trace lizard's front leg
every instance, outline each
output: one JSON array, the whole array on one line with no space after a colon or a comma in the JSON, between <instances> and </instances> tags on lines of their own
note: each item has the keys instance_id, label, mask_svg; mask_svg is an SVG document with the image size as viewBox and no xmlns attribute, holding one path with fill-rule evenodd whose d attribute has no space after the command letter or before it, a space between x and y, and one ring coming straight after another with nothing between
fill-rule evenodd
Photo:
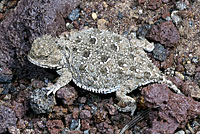
<instances>
[{"instance_id":1,"label":"lizard's front leg","mask_svg":"<svg viewBox=\"0 0 200 134\"><path fill-rule=\"evenodd\" d=\"M72 79L72 75L70 71L67 70L69 69L63 68L58 70L57 71L57 72L60 76L56 82L56 83L46 88L48 90L49 90L47 94L48 95L53 92L54 95L56 92L57 91L62 87L68 84Z\"/></svg>"},{"instance_id":2,"label":"lizard's front leg","mask_svg":"<svg viewBox=\"0 0 200 134\"><path fill-rule=\"evenodd\" d=\"M136 103L135 99L131 97L126 95L126 93L127 87L123 87L125 86L121 87L121 89L116 92L116 96L119 100L120 102L125 104L127 106L123 108L119 107L121 106L116 105L116 107L117 107L119 111L126 112L131 112L131 115L133 115L135 110L136 110Z\"/></svg>"}]
</instances>

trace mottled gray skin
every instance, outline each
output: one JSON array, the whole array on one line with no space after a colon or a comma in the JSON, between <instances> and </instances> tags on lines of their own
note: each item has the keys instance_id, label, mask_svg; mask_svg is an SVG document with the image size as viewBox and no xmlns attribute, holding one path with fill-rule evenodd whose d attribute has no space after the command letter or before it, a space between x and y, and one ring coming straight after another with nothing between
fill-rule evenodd
<instances>
[{"instance_id":1,"label":"mottled gray skin","mask_svg":"<svg viewBox=\"0 0 200 134\"><path fill-rule=\"evenodd\" d=\"M177 87L173 85L171 81L167 80L165 76L161 72L151 61L148 57L144 50L151 51L153 50L154 46L153 44L144 39L137 39L133 34L129 36L130 40L118 34L103 30L93 29L92 28L72 33L74 34L69 35L62 35L58 38L55 38L49 35L45 35L40 38L38 38L33 42L32 47L28 55L29 61L39 66L46 68L52 68L57 70L57 72L60 76L56 83L53 85L46 88L49 90L48 95L52 92L55 94L57 90L69 83L71 80L78 86L82 88L93 92L107 94L107 93L116 92L116 96L122 103L127 106L124 108L120 108L120 110L125 112L130 111L134 112L135 108L136 108L135 101L132 97L126 95L137 88L148 84L157 82L160 83L165 83L176 92L180 93Z\"/></svg>"}]
</instances>

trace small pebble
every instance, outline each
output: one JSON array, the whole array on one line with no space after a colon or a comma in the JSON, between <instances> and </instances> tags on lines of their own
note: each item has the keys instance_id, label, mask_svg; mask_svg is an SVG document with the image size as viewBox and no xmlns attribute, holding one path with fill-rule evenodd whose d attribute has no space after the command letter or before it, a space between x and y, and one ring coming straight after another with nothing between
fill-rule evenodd
<instances>
[{"instance_id":1,"label":"small pebble","mask_svg":"<svg viewBox=\"0 0 200 134\"><path fill-rule=\"evenodd\" d=\"M184 134L186 133L182 130L179 131L174 134Z\"/></svg>"},{"instance_id":2,"label":"small pebble","mask_svg":"<svg viewBox=\"0 0 200 134\"><path fill-rule=\"evenodd\" d=\"M108 22L104 19L98 19L97 24L98 29L105 30L107 29L106 25L107 23Z\"/></svg>"},{"instance_id":3,"label":"small pebble","mask_svg":"<svg viewBox=\"0 0 200 134\"><path fill-rule=\"evenodd\" d=\"M0 83L11 83L13 77L12 72L9 68L4 67L0 67Z\"/></svg>"},{"instance_id":4,"label":"small pebble","mask_svg":"<svg viewBox=\"0 0 200 134\"><path fill-rule=\"evenodd\" d=\"M95 105L91 104L90 105L91 109L91 113L94 114L96 113L98 109Z\"/></svg>"},{"instance_id":5,"label":"small pebble","mask_svg":"<svg viewBox=\"0 0 200 134\"><path fill-rule=\"evenodd\" d=\"M175 75L181 79L181 80L185 80L183 79L185 78L183 74L177 71L175 71Z\"/></svg>"},{"instance_id":6,"label":"small pebble","mask_svg":"<svg viewBox=\"0 0 200 134\"><path fill-rule=\"evenodd\" d=\"M84 120L85 119L91 119L92 117L92 116L89 110L82 110L80 114L80 118Z\"/></svg>"},{"instance_id":7,"label":"small pebble","mask_svg":"<svg viewBox=\"0 0 200 134\"><path fill-rule=\"evenodd\" d=\"M143 10L141 8L139 11L138 9L138 14L142 14L143 12Z\"/></svg>"},{"instance_id":8,"label":"small pebble","mask_svg":"<svg viewBox=\"0 0 200 134\"><path fill-rule=\"evenodd\" d=\"M186 75L187 73L190 77L191 76L195 74L196 67L193 63L192 65L191 62L189 63L184 65L184 66L186 70Z\"/></svg>"},{"instance_id":9,"label":"small pebble","mask_svg":"<svg viewBox=\"0 0 200 134\"><path fill-rule=\"evenodd\" d=\"M137 36L143 37L143 39L151 28L151 25L144 25L140 27L139 27L136 34L137 34Z\"/></svg>"},{"instance_id":10,"label":"small pebble","mask_svg":"<svg viewBox=\"0 0 200 134\"><path fill-rule=\"evenodd\" d=\"M79 102L83 104L86 103L87 99L86 97L81 97L79 100Z\"/></svg>"},{"instance_id":11,"label":"small pebble","mask_svg":"<svg viewBox=\"0 0 200 134\"><path fill-rule=\"evenodd\" d=\"M73 24L69 23L66 23L66 29L69 31L74 28Z\"/></svg>"},{"instance_id":12,"label":"small pebble","mask_svg":"<svg viewBox=\"0 0 200 134\"><path fill-rule=\"evenodd\" d=\"M78 127L80 122L78 120L72 119L70 126L70 130L74 130Z\"/></svg>"},{"instance_id":13,"label":"small pebble","mask_svg":"<svg viewBox=\"0 0 200 134\"><path fill-rule=\"evenodd\" d=\"M89 134L89 130L85 130L84 133L85 134Z\"/></svg>"},{"instance_id":14,"label":"small pebble","mask_svg":"<svg viewBox=\"0 0 200 134\"><path fill-rule=\"evenodd\" d=\"M171 17L174 23L177 24L182 21L182 18L181 17L177 15L178 11L174 11L171 13Z\"/></svg>"},{"instance_id":15,"label":"small pebble","mask_svg":"<svg viewBox=\"0 0 200 134\"><path fill-rule=\"evenodd\" d=\"M72 11L68 17L71 21L77 20L79 17L79 15L80 9L77 8L73 10Z\"/></svg>"},{"instance_id":16,"label":"small pebble","mask_svg":"<svg viewBox=\"0 0 200 134\"><path fill-rule=\"evenodd\" d=\"M3 84L3 88L1 89L2 91L0 93L1 94L5 95L9 93L9 88L10 90L9 85L11 84Z\"/></svg>"},{"instance_id":17,"label":"small pebble","mask_svg":"<svg viewBox=\"0 0 200 134\"><path fill-rule=\"evenodd\" d=\"M165 46L160 45L162 44L157 43L156 42L155 47L153 51L153 54L154 58L160 61L164 61L166 59L167 55L167 50L163 47Z\"/></svg>"},{"instance_id":18,"label":"small pebble","mask_svg":"<svg viewBox=\"0 0 200 134\"><path fill-rule=\"evenodd\" d=\"M96 20L97 18L97 14L93 12L92 15L93 20Z\"/></svg>"},{"instance_id":19,"label":"small pebble","mask_svg":"<svg viewBox=\"0 0 200 134\"><path fill-rule=\"evenodd\" d=\"M3 12L3 6L4 6L1 2L0 4L0 12Z\"/></svg>"},{"instance_id":20,"label":"small pebble","mask_svg":"<svg viewBox=\"0 0 200 134\"><path fill-rule=\"evenodd\" d=\"M170 16L168 16L164 19L167 21L171 21L172 19L171 20Z\"/></svg>"},{"instance_id":21,"label":"small pebble","mask_svg":"<svg viewBox=\"0 0 200 134\"><path fill-rule=\"evenodd\" d=\"M103 7L106 8L109 6L107 4L104 0L103 5Z\"/></svg>"},{"instance_id":22,"label":"small pebble","mask_svg":"<svg viewBox=\"0 0 200 134\"><path fill-rule=\"evenodd\" d=\"M199 61L198 57L192 57L192 62L196 64L199 62Z\"/></svg>"},{"instance_id":23,"label":"small pebble","mask_svg":"<svg viewBox=\"0 0 200 134\"><path fill-rule=\"evenodd\" d=\"M122 19L123 17L122 13L119 11L118 14L118 19Z\"/></svg>"},{"instance_id":24,"label":"small pebble","mask_svg":"<svg viewBox=\"0 0 200 134\"><path fill-rule=\"evenodd\" d=\"M182 1L178 1L176 4L176 8L179 10L183 10L187 8L186 3Z\"/></svg>"},{"instance_id":25,"label":"small pebble","mask_svg":"<svg viewBox=\"0 0 200 134\"><path fill-rule=\"evenodd\" d=\"M12 126L8 128L8 132L11 134L20 134L20 129L16 128L18 127Z\"/></svg>"},{"instance_id":26,"label":"small pebble","mask_svg":"<svg viewBox=\"0 0 200 134\"><path fill-rule=\"evenodd\" d=\"M192 27L194 26L194 22L193 21L189 21L189 26Z\"/></svg>"},{"instance_id":27,"label":"small pebble","mask_svg":"<svg viewBox=\"0 0 200 134\"><path fill-rule=\"evenodd\" d=\"M75 100L76 100L77 96L78 96L77 93L77 92L74 87L69 86L65 86L61 88L61 89L57 91L56 96L58 100L59 98L60 102L61 102L65 105L68 106L73 105Z\"/></svg>"},{"instance_id":28,"label":"small pebble","mask_svg":"<svg viewBox=\"0 0 200 134\"><path fill-rule=\"evenodd\" d=\"M185 132L186 134L190 134L192 133L188 130L185 130ZM199 132L199 134L200 134L200 133Z\"/></svg>"},{"instance_id":29,"label":"small pebble","mask_svg":"<svg viewBox=\"0 0 200 134\"><path fill-rule=\"evenodd\" d=\"M4 98L2 99L6 100L10 100L11 98L11 94L6 94Z\"/></svg>"}]
</instances>

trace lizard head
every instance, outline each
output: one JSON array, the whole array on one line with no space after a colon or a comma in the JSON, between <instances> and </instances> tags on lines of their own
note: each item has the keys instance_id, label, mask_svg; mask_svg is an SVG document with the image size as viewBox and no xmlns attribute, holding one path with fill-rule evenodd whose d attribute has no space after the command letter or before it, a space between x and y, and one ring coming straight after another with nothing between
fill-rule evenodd
<instances>
[{"instance_id":1,"label":"lizard head","mask_svg":"<svg viewBox=\"0 0 200 134\"><path fill-rule=\"evenodd\" d=\"M65 56L62 52L62 46L57 42L59 42L57 38L55 38L50 35L43 35L43 36L36 39L34 41L32 45L31 49L28 54L28 60L32 63L38 66L45 68L62 68L66 61L66 57Z\"/></svg>"}]
</instances>

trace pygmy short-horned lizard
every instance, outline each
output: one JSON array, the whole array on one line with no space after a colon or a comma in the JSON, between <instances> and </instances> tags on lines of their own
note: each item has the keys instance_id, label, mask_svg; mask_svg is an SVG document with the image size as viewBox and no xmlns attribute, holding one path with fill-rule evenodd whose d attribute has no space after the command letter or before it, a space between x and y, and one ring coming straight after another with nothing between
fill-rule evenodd
<instances>
[{"instance_id":1,"label":"pygmy short-horned lizard","mask_svg":"<svg viewBox=\"0 0 200 134\"><path fill-rule=\"evenodd\" d=\"M33 41L32 47L28 55L29 61L41 67L48 68L56 69L60 77L54 85L47 87L48 91L49 89L48 95L53 92L53 94L62 87L69 83L71 80L77 85L82 88L93 92L105 94L115 92L118 99L126 105L125 109L124 107L120 110L125 112L130 111L133 113L136 107L135 100L127 94L139 87L151 83L155 83L155 82L168 84L167 85L176 92L180 93L179 89L170 81L166 79L165 75L154 65L148 57L144 50L152 51L154 47L153 44L144 39L137 39L133 33L129 37L130 39L126 38L121 35L107 31L103 30L94 29L90 28L91 29L85 29L67 36L65 35L56 38L49 35L45 35Z\"/></svg>"}]
</instances>

